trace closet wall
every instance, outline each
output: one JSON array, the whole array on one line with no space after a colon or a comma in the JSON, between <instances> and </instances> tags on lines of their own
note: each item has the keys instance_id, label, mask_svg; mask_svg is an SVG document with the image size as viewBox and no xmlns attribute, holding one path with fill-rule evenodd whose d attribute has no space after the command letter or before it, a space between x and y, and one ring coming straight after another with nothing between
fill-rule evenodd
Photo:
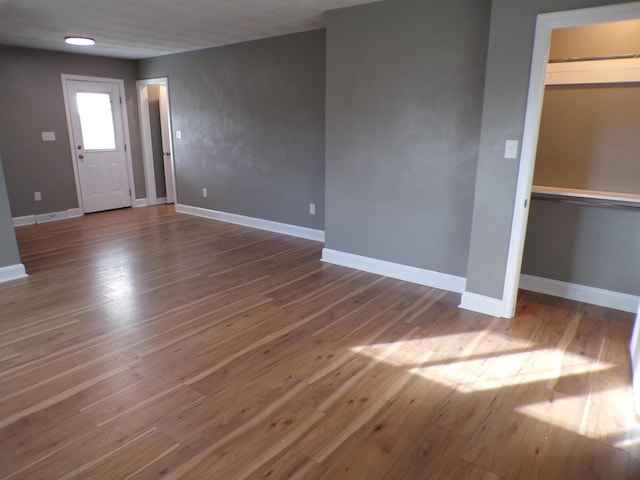
<instances>
[{"instance_id":1,"label":"closet wall","mask_svg":"<svg viewBox=\"0 0 640 480\"><path fill-rule=\"evenodd\" d=\"M534 185L640 194L640 84L548 86L545 94L534 177ZM531 204L523 261L522 274L633 295L640 295L640 209L608 207L551 202L533 197ZM640 20L553 31L550 60L640 54Z\"/></svg>"}]
</instances>

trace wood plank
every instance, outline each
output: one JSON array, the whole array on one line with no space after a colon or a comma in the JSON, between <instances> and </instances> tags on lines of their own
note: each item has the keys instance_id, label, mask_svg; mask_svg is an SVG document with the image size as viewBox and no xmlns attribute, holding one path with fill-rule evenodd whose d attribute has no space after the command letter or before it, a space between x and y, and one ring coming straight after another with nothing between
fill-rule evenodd
<instances>
[{"instance_id":1,"label":"wood plank","mask_svg":"<svg viewBox=\"0 0 640 480\"><path fill-rule=\"evenodd\" d=\"M632 415L628 349L633 315L528 292L520 292L515 319L505 320L458 309L459 295L320 262L321 243L175 213L169 205L94 214L71 220L17 228L17 239L30 277L0 286L0 478L133 478L406 479L454 478L471 480L640 478L640 421Z\"/></svg>"}]
</instances>

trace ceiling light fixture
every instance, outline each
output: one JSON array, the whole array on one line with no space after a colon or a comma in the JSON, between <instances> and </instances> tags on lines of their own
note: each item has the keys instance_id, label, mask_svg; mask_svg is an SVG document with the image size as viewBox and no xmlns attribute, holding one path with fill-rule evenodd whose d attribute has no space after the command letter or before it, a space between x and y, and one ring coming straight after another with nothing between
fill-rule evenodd
<instances>
[{"instance_id":1,"label":"ceiling light fixture","mask_svg":"<svg viewBox=\"0 0 640 480\"><path fill-rule=\"evenodd\" d=\"M67 36L64 40L67 44L79 46L90 46L95 45L96 41L92 38L87 37L71 36Z\"/></svg>"}]
</instances>

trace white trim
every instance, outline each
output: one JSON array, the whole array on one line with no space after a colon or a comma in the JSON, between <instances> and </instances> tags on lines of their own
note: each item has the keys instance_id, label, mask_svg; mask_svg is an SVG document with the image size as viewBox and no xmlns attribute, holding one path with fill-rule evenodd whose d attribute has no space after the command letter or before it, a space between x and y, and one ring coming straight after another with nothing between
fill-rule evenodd
<instances>
[{"instance_id":1,"label":"white trim","mask_svg":"<svg viewBox=\"0 0 640 480\"><path fill-rule=\"evenodd\" d=\"M176 184L176 179L175 160L173 140L173 131L171 113L171 108L169 90L169 81L168 77L164 77L165 82L164 87L160 89L160 95L161 123L162 123L163 100L165 104L166 116L166 127L169 145L170 161L170 182L166 182L167 170L165 163L165 183L170 183L170 187L166 184L166 189L169 195L172 193L172 198L168 195L167 203L178 203Z\"/></svg>"},{"instance_id":2,"label":"white trim","mask_svg":"<svg viewBox=\"0 0 640 480\"><path fill-rule=\"evenodd\" d=\"M535 158L544 90L544 84L552 29L639 18L640 18L640 2L629 3L544 14L538 15L536 25L522 144L521 155L515 194L510 238L502 299L503 307L502 316L510 318L514 315L528 218L529 200L531 193Z\"/></svg>"},{"instance_id":3,"label":"white trim","mask_svg":"<svg viewBox=\"0 0 640 480\"><path fill-rule=\"evenodd\" d=\"M629 347L633 375L632 380L633 391L635 411L637 415L640 415L640 309L639 309L636 316L632 336Z\"/></svg>"},{"instance_id":4,"label":"white trim","mask_svg":"<svg viewBox=\"0 0 640 480\"><path fill-rule=\"evenodd\" d=\"M125 155L129 179L130 199L131 206L136 196L133 172L131 151L132 149L129 128L125 86L124 80L115 78L87 76L62 73L61 79L69 139L69 144L71 148L71 155L77 196L80 210L84 215L84 209L75 154L75 144L73 134L73 129L69 107L70 106L67 89L67 81L84 81L89 82L112 83L118 84L120 97L123 99L120 111L122 116L124 141L126 146Z\"/></svg>"},{"instance_id":5,"label":"white trim","mask_svg":"<svg viewBox=\"0 0 640 480\"><path fill-rule=\"evenodd\" d=\"M175 207L176 212L202 217L214 220L246 226L254 228L317 241L324 242L324 231L305 227L288 224L262 219L218 211L186 205L176 204Z\"/></svg>"},{"instance_id":6,"label":"white trim","mask_svg":"<svg viewBox=\"0 0 640 480\"><path fill-rule=\"evenodd\" d=\"M63 211L17 217L12 218L13 226L15 227L45 223L72 218L80 217L84 215L79 208L74 208Z\"/></svg>"},{"instance_id":7,"label":"white trim","mask_svg":"<svg viewBox=\"0 0 640 480\"><path fill-rule=\"evenodd\" d=\"M501 317L503 312L503 302L499 299L494 298L481 295L470 292L463 292L461 299L460 308L497 317Z\"/></svg>"},{"instance_id":8,"label":"white trim","mask_svg":"<svg viewBox=\"0 0 640 480\"><path fill-rule=\"evenodd\" d=\"M150 204L155 204L156 196L155 169L154 164L149 114L149 107L147 87L148 83L144 81L137 81L136 83L138 98L138 106L143 160L146 194Z\"/></svg>"},{"instance_id":9,"label":"white trim","mask_svg":"<svg viewBox=\"0 0 640 480\"><path fill-rule=\"evenodd\" d=\"M548 63L545 79L545 85L568 85L589 84L612 83L631 83L640 82L640 58L630 58L626 59L615 59L591 61L582 61L562 63Z\"/></svg>"},{"instance_id":10,"label":"white trim","mask_svg":"<svg viewBox=\"0 0 640 480\"><path fill-rule=\"evenodd\" d=\"M135 208L151 206L149 205L155 205L166 204L167 202L167 197L157 197L159 198L155 198L153 204L149 198L145 198L135 199L135 200L132 206Z\"/></svg>"},{"instance_id":11,"label":"white trim","mask_svg":"<svg viewBox=\"0 0 640 480\"><path fill-rule=\"evenodd\" d=\"M638 306L640 301L640 297L632 295L594 287L566 282L524 274L520 275L520 288L531 291L591 304L624 311L634 313L638 312Z\"/></svg>"},{"instance_id":12,"label":"white trim","mask_svg":"<svg viewBox=\"0 0 640 480\"><path fill-rule=\"evenodd\" d=\"M0 267L0 283L1 283L18 279L28 277L24 264L20 263L18 264L2 267Z\"/></svg>"},{"instance_id":13,"label":"white trim","mask_svg":"<svg viewBox=\"0 0 640 480\"><path fill-rule=\"evenodd\" d=\"M391 262L330 249L324 248L322 254L322 261L325 262L368 272L439 289L460 293L465 290L466 278Z\"/></svg>"},{"instance_id":14,"label":"white trim","mask_svg":"<svg viewBox=\"0 0 640 480\"><path fill-rule=\"evenodd\" d=\"M582 199L588 199L609 201L622 202L632 204L640 204L640 194L636 194L620 192L603 191L557 187L537 185L532 185L532 193L536 193L546 195L550 195Z\"/></svg>"},{"instance_id":15,"label":"white trim","mask_svg":"<svg viewBox=\"0 0 640 480\"><path fill-rule=\"evenodd\" d=\"M39 224L44 223L78 217L83 216L83 213L77 208L75 209L69 209L65 211L54 212L43 214L39 214L35 215L35 223Z\"/></svg>"},{"instance_id":16,"label":"white trim","mask_svg":"<svg viewBox=\"0 0 640 480\"><path fill-rule=\"evenodd\" d=\"M24 226L36 224L34 215L26 215L28 216L14 217L12 218L12 222L14 227Z\"/></svg>"}]
</instances>

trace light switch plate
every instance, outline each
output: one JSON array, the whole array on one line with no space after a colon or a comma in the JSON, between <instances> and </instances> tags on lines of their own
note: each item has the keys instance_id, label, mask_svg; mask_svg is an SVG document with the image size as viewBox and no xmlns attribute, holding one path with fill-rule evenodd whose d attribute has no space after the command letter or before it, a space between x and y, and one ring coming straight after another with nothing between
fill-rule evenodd
<instances>
[{"instance_id":1,"label":"light switch plate","mask_svg":"<svg viewBox=\"0 0 640 480\"><path fill-rule=\"evenodd\" d=\"M518 140L507 140L505 143L505 149L504 158L507 159L515 159L517 158L518 148Z\"/></svg>"},{"instance_id":2,"label":"light switch plate","mask_svg":"<svg viewBox=\"0 0 640 480\"><path fill-rule=\"evenodd\" d=\"M56 141L55 131L42 131L41 134L43 143L44 142Z\"/></svg>"},{"instance_id":3,"label":"light switch plate","mask_svg":"<svg viewBox=\"0 0 640 480\"><path fill-rule=\"evenodd\" d=\"M176 139L180 139L182 138L182 134L181 130L176 130L175 133Z\"/></svg>"}]
</instances>

